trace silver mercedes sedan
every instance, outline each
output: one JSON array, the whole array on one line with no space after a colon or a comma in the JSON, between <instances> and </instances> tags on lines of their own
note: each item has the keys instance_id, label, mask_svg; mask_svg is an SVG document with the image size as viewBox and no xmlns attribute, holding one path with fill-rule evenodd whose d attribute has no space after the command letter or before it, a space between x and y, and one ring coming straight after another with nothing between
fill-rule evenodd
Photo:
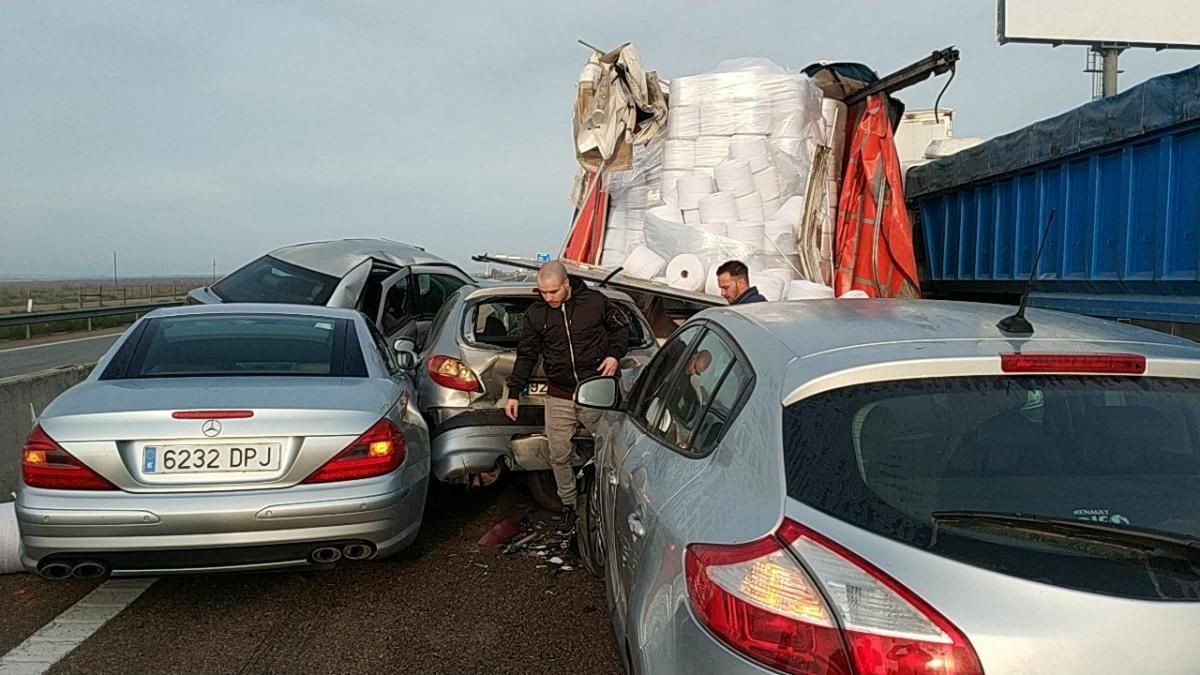
<instances>
[{"instance_id":1,"label":"silver mercedes sedan","mask_svg":"<svg viewBox=\"0 0 1200 675\"><path fill-rule=\"evenodd\" d=\"M596 461L578 505L580 545L588 565L603 574L618 650L633 673L762 673L939 675L1197 673L1200 656L1200 345L1143 329L1071 315L1030 310L1034 334L1007 334L996 326L1012 308L927 301L829 300L707 310L683 325L647 366L623 402L612 378L590 379L576 393L580 403L610 409L596 439Z\"/></svg>"},{"instance_id":2,"label":"silver mercedes sedan","mask_svg":"<svg viewBox=\"0 0 1200 675\"><path fill-rule=\"evenodd\" d=\"M23 449L22 478L16 505L25 567L49 579L327 566L341 559L358 560L391 556L415 541L421 524L429 473L429 430L415 406L413 386L378 331L354 310L292 305L232 304L159 309L132 325L83 382L57 397L39 416Z\"/></svg>"}]
</instances>

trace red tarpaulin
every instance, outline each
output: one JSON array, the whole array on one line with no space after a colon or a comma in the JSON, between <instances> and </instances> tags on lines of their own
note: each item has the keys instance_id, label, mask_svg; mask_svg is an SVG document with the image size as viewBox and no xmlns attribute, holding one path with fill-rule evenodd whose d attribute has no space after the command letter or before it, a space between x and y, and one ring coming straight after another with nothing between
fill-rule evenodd
<instances>
[{"instance_id":1,"label":"red tarpaulin","mask_svg":"<svg viewBox=\"0 0 1200 675\"><path fill-rule=\"evenodd\" d=\"M564 259L591 264L598 264L603 242L602 237L607 220L608 196L603 179L602 174L589 174L587 191L582 206L577 212L561 256Z\"/></svg>"},{"instance_id":2,"label":"red tarpaulin","mask_svg":"<svg viewBox=\"0 0 1200 675\"><path fill-rule=\"evenodd\" d=\"M891 127L881 95L869 97L865 110L854 134L839 200L836 244L834 289L837 296L853 289L864 291L872 297L919 297L919 286L910 225L904 203L899 163Z\"/></svg>"}]
</instances>

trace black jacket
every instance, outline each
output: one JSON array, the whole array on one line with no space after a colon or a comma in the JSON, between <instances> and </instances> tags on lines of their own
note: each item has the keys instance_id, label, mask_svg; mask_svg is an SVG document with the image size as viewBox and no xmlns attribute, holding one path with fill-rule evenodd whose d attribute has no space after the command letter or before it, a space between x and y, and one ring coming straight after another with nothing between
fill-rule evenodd
<instances>
[{"instance_id":1,"label":"black jacket","mask_svg":"<svg viewBox=\"0 0 1200 675\"><path fill-rule=\"evenodd\" d=\"M551 393L572 394L580 381L595 376L602 361L608 357L621 358L626 354L629 338L629 329L626 318L619 307L598 291L588 288L581 280L571 277L570 281L572 294L568 301L553 310L544 300L535 301L525 312L514 370L507 381L510 399L517 399L526 385L540 356Z\"/></svg>"},{"instance_id":2,"label":"black jacket","mask_svg":"<svg viewBox=\"0 0 1200 675\"><path fill-rule=\"evenodd\" d=\"M756 286L750 286L747 290L730 304L733 305L747 304L761 302L767 302L767 300L758 290Z\"/></svg>"}]
</instances>

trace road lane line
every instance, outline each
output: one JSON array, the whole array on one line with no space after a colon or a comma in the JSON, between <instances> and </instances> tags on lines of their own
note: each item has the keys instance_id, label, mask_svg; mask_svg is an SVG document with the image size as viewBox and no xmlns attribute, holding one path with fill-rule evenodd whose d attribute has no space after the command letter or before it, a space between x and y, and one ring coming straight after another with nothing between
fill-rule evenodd
<instances>
[{"instance_id":1,"label":"road lane line","mask_svg":"<svg viewBox=\"0 0 1200 675\"><path fill-rule=\"evenodd\" d=\"M0 354L15 352L46 347L75 343L106 338L115 338L120 337L121 333L115 332L102 335L92 336L39 344L6 349L0 350Z\"/></svg>"},{"instance_id":2,"label":"road lane line","mask_svg":"<svg viewBox=\"0 0 1200 675\"><path fill-rule=\"evenodd\" d=\"M154 578L114 579L105 582L16 647L0 658L0 675L41 675L49 670L145 592L158 579Z\"/></svg>"}]
</instances>

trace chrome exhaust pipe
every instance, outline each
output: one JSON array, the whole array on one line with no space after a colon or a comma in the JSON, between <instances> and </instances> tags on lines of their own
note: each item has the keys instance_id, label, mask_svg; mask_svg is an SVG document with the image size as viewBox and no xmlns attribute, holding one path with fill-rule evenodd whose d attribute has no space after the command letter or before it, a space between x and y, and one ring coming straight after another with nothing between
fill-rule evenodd
<instances>
[{"instance_id":1,"label":"chrome exhaust pipe","mask_svg":"<svg viewBox=\"0 0 1200 675\"><path fill-rule=\"evenodd\" d=\"M42 565L38 570L39 574L45 579L57 581L64 580L71 577L73 569L71 565L67 563L59 561L54 561Z\"/></svg>"},{"instance_id":2,"label":"chrome exhaust pipe","mask_svg":"<svg viewBox=\"0 0 1200 675\"><path fill-rule=\"evenodd\" d=\"M357 561L366 560L374 555L375 550L373 545L366 543L353 543L345 546L342 550L344 557L348 560Z\"/></svg>"},{"instance_id":3,"label":"chrome exhaust pipe","mask_svg":"<svg viewBox=\"0 0 1200 675\"><path fill-rule=\"evenodd\" d=\"M75 565L72 570L72 574L75 578L82 579L98 579L108 575L108 570L107 566L99 562L93 561L85 561Z\"/></svg>"},{"instance_id":4,"label":"chrome exhaust pipe","mask_svg":"<svg viewBox=\"0 0 1200 675\"><path fill-rule=\"evenodd\" d=\"M338 548L330 546L325 546L314 549L311 553L309 558L314 562L320 564L329 564L337 562L342 556L342 552Z\"/></svg>"}]
</instances>

